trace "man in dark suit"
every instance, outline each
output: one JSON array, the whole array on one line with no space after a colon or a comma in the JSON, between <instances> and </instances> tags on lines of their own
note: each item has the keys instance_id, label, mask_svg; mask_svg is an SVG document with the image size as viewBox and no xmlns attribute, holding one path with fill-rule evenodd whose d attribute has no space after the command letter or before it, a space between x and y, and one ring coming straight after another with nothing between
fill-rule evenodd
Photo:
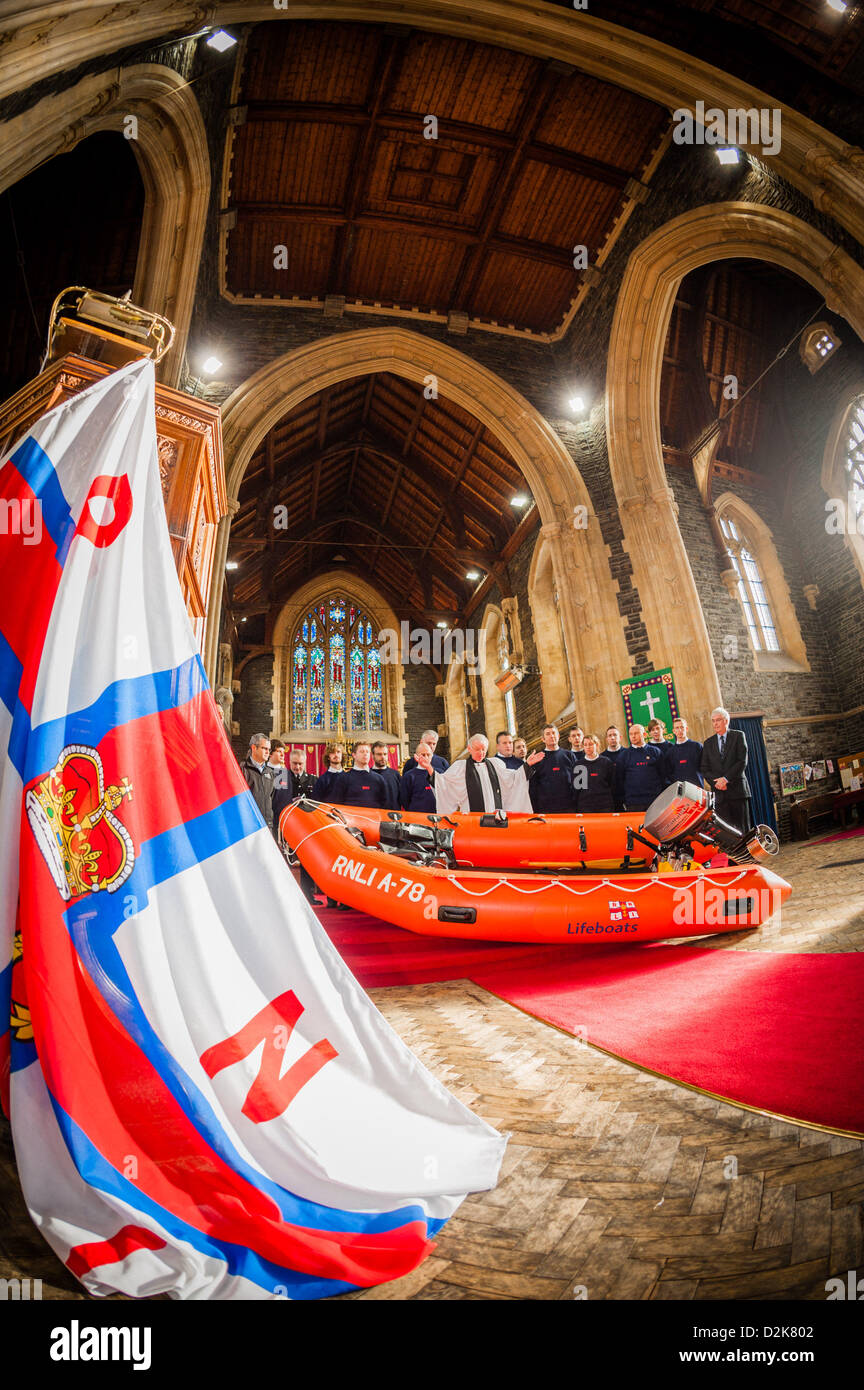
<instances>
[{"instance_id":1,"label":"man in dark suit","mask_svg":"<svg viewBox=\"0 0 864 1390\"><path fill-rule=\"evenodd\" d=\"M316 779L306 772L306 754L303 749L293 748L290 752L285 785L274 790L272 800L274 823L274 831L280 844L284 848L284 843L278 833L279 818L283 810L299 796L310 796ZM314 904L319 890L305 868L300 864L300 887L309 902Z\"/></svg>"},{"instance_id":2,"label":"man in dark suit","mask_svg":"<svg viewBox=\"0 0 864 1390\"><path fill-rule=\"evenodd\" d=\"M750 790L746 775L748 753L745 734L729 728L730 713L720 706L712 712L713 735L708 737L703 746L701 761L702 774L714 792L717 813L724 821L744 832L750 829Z\"/></svg>"}]
</instances>

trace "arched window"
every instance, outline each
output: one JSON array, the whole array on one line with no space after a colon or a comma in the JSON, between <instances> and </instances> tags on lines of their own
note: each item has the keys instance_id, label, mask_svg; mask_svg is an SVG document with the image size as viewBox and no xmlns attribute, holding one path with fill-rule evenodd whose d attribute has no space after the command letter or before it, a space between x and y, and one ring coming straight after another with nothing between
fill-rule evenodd
<instances>
[{"instance_id":1,"label":"arched window","mask_svg":"<svg viewBox=\"0 0 864 1390\"><path fill-rule=\"evenodd\" d=\"M727 492L715 501L715 513L725 544L729 565L722 578L731 596L738 600L747 629L755 669L763 672L806 671L810 669L803 636L782 564L769 527L755 510L735 494Z\"/></svg>"},{"instance_id":2,"label":"arched window","mask_svg":"<svg viewBox=\"0 0 864 1390\"><path fill-rule=\"evenodd\" d=\"M342 594L334 594L307 612L297 624L292 643L291 674L291 722L294 729L325 730L381 730L383 717L381 664L376 633L369 615L349 603Z\"/></svg>"},{"instance_id":3,"label":"arched window","mask_svg":"<svg viewBox=\"0 0 864 1390\"><path fill-rule=\"evenodd\" d=\"M853 404L848 417L844 460L849 498L849 503L854 510L857 531L862 531L861 520L864 515L864 395L860 395Z\"/></svg>"},{"instance_id":4,"label":"arched window","mask_svg":"<svg viewBox=\"0 0 864 1390\"><path fill-rule=\"evenodd\" d=\"M756 556L756 548L744 532L739 521L729 514L720 517L720 525L726 544L727 553L737 576L738 597L743 610L751 641L755 651L777 652L781 650L774 618Z\"/></svg>"}]
</instances>

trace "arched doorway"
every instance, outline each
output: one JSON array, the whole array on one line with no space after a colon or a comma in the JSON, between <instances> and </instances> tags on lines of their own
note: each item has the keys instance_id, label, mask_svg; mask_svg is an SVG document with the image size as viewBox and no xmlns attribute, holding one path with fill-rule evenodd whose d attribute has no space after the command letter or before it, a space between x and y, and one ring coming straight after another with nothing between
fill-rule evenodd
<instances>
[{"instance_id":1,"label":"arched doorway","mask_svg":"<svg viewBox=\"0 0 864 1390\"><path fill-rule=\"evenodd\" d=\"M542 520L555 532L550 544L570 659L570 682L583 710L596 698L595 689L610 696L630 668L605 549L585 485L570 454L543 416L505 380L452 347L396 326L347 332L302 347L263 368L233 392L223 408L223 433L228 471L228 499L236 499L243 474L258 444L278 420L309 396L337 382L386 371L421 384L433 374L439 395L454 401L492 431L513 458L527 482ZM208 672L213 669L218 651L219 607L231 521L223 520L216 557L205 658Z\"/></svg>"},{"instance_id":2,"label":"arched doorway","mask_svg":"<svg viewBox=\"0 0 864 1390\"><path fill-rule=\"evenodd\" d=\"M634 250L627 265L613 322L607 371L606 419L609 462L650 644L651 658L655 668L673 667L680 708L686 709L698 732L708 732L710 709L721 702L721 691L700 602L677 519L677 508L665 475L660 428L660 386L663 350L673 303L682 278L698 267L719 259L763 259L795 273L821 292L831 308L841 312L860 336L864 336L864 271L840 248L791 214L759 204L730 203L698 208L666 223Z\"/></svg>"}]
</instances>

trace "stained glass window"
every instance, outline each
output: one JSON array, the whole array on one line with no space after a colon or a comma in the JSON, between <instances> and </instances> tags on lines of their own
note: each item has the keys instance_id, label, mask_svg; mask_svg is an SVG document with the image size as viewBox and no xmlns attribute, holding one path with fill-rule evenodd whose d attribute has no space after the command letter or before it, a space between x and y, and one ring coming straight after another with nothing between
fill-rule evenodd
<instances>
[{"instance_id":1,"label":"stained glass window","mask_svg":"<svg viewBox=\"0 0 864 1390\"><path fill-rule=\"evenodd\" d=\"M305 613L298 623L292 646L292 722L295 729L318 729L330 731L374 731L383 729L383 676L378 648L373 643L376 632L370 617L340 594L334 594L316 608Z\"/></svg>"}]
</instances>

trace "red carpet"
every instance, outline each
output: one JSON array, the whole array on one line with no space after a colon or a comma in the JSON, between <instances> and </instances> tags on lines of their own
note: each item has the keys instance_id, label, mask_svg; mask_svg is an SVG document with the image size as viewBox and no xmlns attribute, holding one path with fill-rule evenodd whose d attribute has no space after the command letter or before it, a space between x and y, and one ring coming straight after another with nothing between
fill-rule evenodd
<instances>
[{"instance_id":1,"label":"red carpet","mask_svg":"<svg viewBox=\"0 0 864 1390\"><path fill-rule=\"evenodd\" d=\"M367 988L469 978L520 1009L645 1068L738 1103L816 1125L864 1134L864 954L788 954L707 950L692 946L642 946L587 951L578 956L567 947L503 944L415 936L358 912L318 909L319 920L359 981Z\"/></svg>"},{"instance_id":2,"label":"red carpet","mask_svg":"<svg viewBox=\"0 0 864 1390\"><path fill-rule=\"evenodd\" d=\"M855 827L832 834L813 842L819 844L829 843L835 841L861 837L864 833L864 825L860 825Z\"/></svg>"}]
</instances>

